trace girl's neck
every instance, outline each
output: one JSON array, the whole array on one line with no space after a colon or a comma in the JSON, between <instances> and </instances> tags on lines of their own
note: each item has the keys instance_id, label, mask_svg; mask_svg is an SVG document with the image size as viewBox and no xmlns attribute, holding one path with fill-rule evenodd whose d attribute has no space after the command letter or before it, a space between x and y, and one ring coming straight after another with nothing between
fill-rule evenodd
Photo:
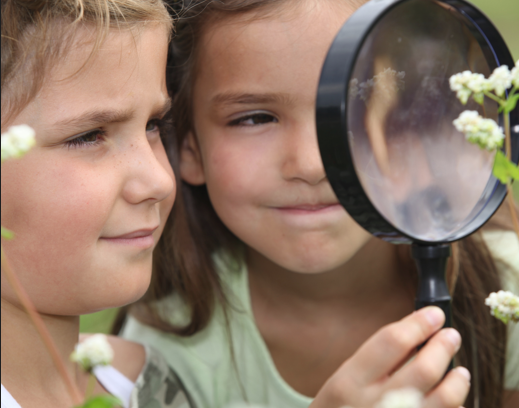
<instances>
[{"instance_id":1,"label":"girl's neck","mask_svg":"<svg viewBox=\"0 0 519 408\"><path fill-rule=\"evenodd\" d=\"M373 238L364 245L355 256L346 263L335 269L326 272L315 274L307 274L290 271L274 263L253 249L249 248L247 256L247 261L251 285L257 290L274 298L295 300L300 299L305 303L312 302L332 301L340 298L349 303L358 305L375 301L394 287L408 287L411 292L414 283L409 281L409 277L404 274L394 245Z\"/></svg>"},{"instance_id":2,"label":"girl's neck","mask_svg":"<svg viewBox=\"0 0 519 408\"><path fill-rule=\"evenodd\" d=\"M2 298L1 303L1 357L2 361L1 368L2 382L6 388L22 406L46 406L51 403L57 407L74 405L62 379L50 355L27 314L18 306ZM45 324L72 378L77 381L77 376L74 364L70 362L69 356L78 340L79 334L79 316L58 316L42 315Z\"/></svg>"},{"instance_id":3,"label":"girl's neck","mask_svg":"<svg viewBox=\"0 0 519 408\"><path fill-rule=\"evenodd\" d=\"M372 238L352 259L339 268L318 274L303 274L287 270L273 263L258 253L250 250L248 256L249 280L252 311L258 328L268 348L278 372L291 387L304 395L313 397L331 375L347 359L374 333L382 326L400 319L413 311L413 282L400 263L394 246Z\"/></svg>"}]
</instances>

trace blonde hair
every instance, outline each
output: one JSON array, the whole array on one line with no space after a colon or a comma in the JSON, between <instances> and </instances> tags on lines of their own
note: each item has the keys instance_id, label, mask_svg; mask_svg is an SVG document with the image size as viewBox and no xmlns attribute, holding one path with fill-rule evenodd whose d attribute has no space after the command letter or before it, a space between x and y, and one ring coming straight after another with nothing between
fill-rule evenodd
<instances>
[{"instance_id":1,"label":"blonde hair","mask_svg":"<svg viewBox=\"0 0 519 408\"><path fill-rule=\"evenodd\" d=\"M55 63L64 57L70 49L78 29L90 24L95 30L94 41L89 59L95 54L111 29L132 29L148 23L163 24L170 33L172 28L172 19L162 0L2 0L1 9L1 99L2 125L8 122L26 107L39 92L49 71Z\"/></svg>"}]
</instances>

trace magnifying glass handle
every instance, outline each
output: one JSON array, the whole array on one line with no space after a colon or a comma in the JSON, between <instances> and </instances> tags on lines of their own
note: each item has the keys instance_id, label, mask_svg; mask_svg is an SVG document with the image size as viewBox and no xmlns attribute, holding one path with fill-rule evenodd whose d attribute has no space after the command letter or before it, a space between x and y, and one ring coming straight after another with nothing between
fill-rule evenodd
<instances>
[{"instance_id":1,"label":"magnifying glass handle","mask_svg":"<svg viewBox=\"0 0 519 408\"><path fill-rule=\"evenodd\" d=\"M417 293L415 301L415 309L419 309L427 306L436 306L442 309L445 314L445 322L443 327L452 327L451 298L446 282L446 270L447 260L451 253L451 247L449 244L433 245L426 245L412 244L412 255L417 265L419 276L419 280ZM453 369L453 362L451 361L449 369Z\"/></svg>"}]
</instances>

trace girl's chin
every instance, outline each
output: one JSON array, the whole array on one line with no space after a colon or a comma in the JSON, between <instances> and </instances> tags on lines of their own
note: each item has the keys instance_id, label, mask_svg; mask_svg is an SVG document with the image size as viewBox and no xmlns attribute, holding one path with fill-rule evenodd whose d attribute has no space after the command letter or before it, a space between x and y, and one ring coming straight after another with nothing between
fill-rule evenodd
<instances>
[{"instance_id":1,"label":"girl's chin","mask_svg":"<svg viewBox=\"0 0 519 408\"><path fill-rule=\"evenodd\" d=\"M348 262L351 257L345 257L344 255L339 257L331 255L329 257L322 253L314 254L307 252L305 253L297 253L290 257L284 256L267 256L271 261L287 270L297 273L310 275L311 274L322 274L333 270Z\"/></svg>"}]
</instances>

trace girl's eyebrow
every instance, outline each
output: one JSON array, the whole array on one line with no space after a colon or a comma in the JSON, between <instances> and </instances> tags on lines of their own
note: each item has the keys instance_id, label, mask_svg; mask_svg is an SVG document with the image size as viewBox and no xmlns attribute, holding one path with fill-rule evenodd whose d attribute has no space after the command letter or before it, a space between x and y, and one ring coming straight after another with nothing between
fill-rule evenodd
<instances>
[{"instance_id":1,"label":"girl's eyebrow","mask_svg":"<svg viewBox=\"0 0 519 408\"><path fill-rule=\"evenodd\" d=\"M213 105L217 106L222 105L245 104L279 103L286 105L291 105L294 100L293 96L286 93L232 93L221 93L214 96L211 101Z\"/></svg>"},{"instance_id":2,"label":"girl's eyebrow","mask_svg":"<svg viewBox=\"0 0 519 408\"><path fill-rule=\"evenodd\" d=\"M70 131L78 128L91 127L95 127L101 124L112 123L119 123L130 120L134 115L134 110L93 110L84 113L76 117L68 118L55 123L52 127L59 130Z\"/></svg>"},{"instance_id":3,"label":"girl's eyebrow","mask_svg":"<svg viewBox=\"0 0 519 408\"><path fill-rule=\"evenodd\" d=\"M112 123L120 123L128 121L133 118L135 113L131 108L127 110L92 110L75 117L65 119L55 123L52 127L59 130L70 131L80 128L86 128L95 127L103 124ZM168 96L159 108L154 110L152 116L162 117L166 115L171 108L171 98Z\"/></svg>"}]
</instances>

